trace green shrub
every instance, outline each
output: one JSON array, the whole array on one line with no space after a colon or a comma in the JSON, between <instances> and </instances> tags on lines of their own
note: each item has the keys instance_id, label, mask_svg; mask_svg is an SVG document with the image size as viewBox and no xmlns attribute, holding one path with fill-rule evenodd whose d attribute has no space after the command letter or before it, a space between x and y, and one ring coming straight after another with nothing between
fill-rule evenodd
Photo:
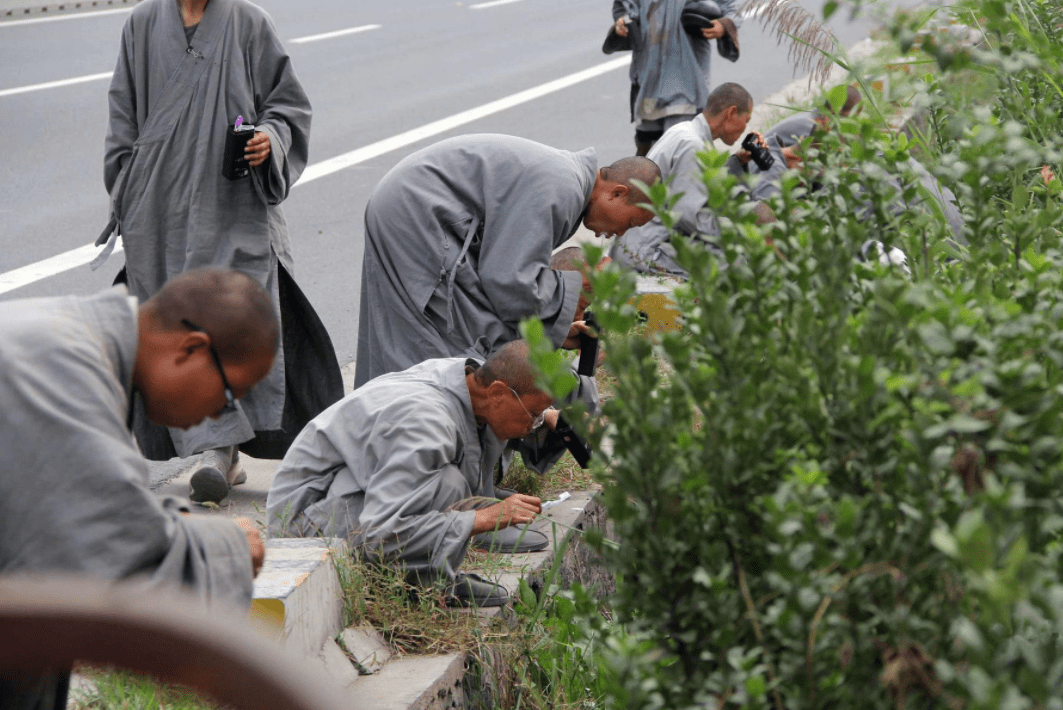
<instances>
[{"instance_id":1,"label":"green shrub","mask_svg":"<svg viewBox=\"0 0 1063 710\"><path fill-rule=\"evenodd\" d=\"M616 394L602 408L609 427L588 433L596 446L608 435L614 452L598 470L605 504L622 544L600 550L618 577L614 632L602 628L601 662L609 668L606 696L613 707L631 708L756 707L788 708L1063 708L1063 560L1060 555L1063 436L1063 254L1059 184L1041 185L1040 166L1056 162L1062 137L1060 10L1054 3L982 0L953 8L959 18L982 18L989 45L972 51L935 35L921 49L936 57L943 72L926 78L925 104L932 120L920 158L958 196L969 246L952 245L942 213L926 203L908 162L912 145L869 117L837 124L771 205L779 222L761 229L715 152L703 153L709 207L721 218L728 268L678 236L672 241L691 279L675 293L684 329L650 336L635 332L634 278L611 265L592 277ZM995 82L998 99L991 107L946 104L952 70L976 71ZM870 238L905 250L911 275L897 267L853 259ZM525 329L548 382L563 390L563 367L532 324ZM669 224L667 189L651 191L660 216ZM912 29L899 22L893 33L902 44L911 40Z\"/></svg>"}]
</instances>

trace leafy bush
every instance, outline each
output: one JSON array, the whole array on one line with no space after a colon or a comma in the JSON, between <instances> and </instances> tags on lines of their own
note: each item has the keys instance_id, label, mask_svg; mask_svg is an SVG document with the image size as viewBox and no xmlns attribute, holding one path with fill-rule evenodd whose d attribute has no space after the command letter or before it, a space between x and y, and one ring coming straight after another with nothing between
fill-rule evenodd
<instances>
[{"instance_id":1,"label":"leafy bush","mask_svg":"<svg viewBox=\"0 0 1063 710\"><path fill-rule=\"evenodd\" d=\"M682 331L635 335L634 278L610 265L591 277L616 392L602 410L609 427L587 433L597 447L608 435L614 452L598 470L608 513L623 543L600 549L620 582L611 603L617 628L601 627L601 662L608 667L606 694L611 706L629 708L758 707L788 708L1063 708L1063 506L1059 503L1063 453L1063 252L1059 182L1044 187L1038 169L1046 162L1058 165L1063 105L1059 9L1053 1L970 0L949 10L957 17L981 24L987 43L966 49L944 32L922 36L919 50L936 57L942 73L925 78L929 133L914 144L867 117L834 125L771 206L779 221L760 228L717 153L702 154L709 207L721 218L728 268L678 236L672 240L691 279L675 292ZM908 160L913 148L959 200L968 246L950 243L948 225L920 187ZM959 105L948 84L957 69L992 79L998 99L990 106ZM905 250L911 270L853 258L871 238ZM539 352L539 364L555 391L566 386L561 361L529 325L526 335ZM898 43L912 45L919 28L903 17L892 28ZM670 224L668 190L657 185L651 195L665 224Z\"/></svg>"}]
</instances>

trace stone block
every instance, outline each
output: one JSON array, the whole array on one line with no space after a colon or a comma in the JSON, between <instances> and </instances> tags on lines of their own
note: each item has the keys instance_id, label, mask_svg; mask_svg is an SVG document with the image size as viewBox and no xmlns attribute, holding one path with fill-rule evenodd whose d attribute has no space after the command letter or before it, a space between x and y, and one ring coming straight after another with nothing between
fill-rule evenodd
<instances>
[{"instance_id":1,"label":"stone block","mask_svg":"<svg viewBox=\"0 0 1063 710\"><path fill-rule=\"evenodd\" d=\"M330 549L346 555L346 544L340 539L302 539L270 538L266 544L266 556L263 568L255 581L251 613L254 620L274 629L285 644L304 657L316 658L326 641L332 639L342 630L343 600L338 576L330 558Z\"/></svg>"},{"instance_id":2,"label":"stone block","mask_svg":"<svg viewBox=\"0 0 1063 710\"><path fill-rule=\"evenodd\" d=\"M348 654L361 669L363 673L370 674L379 670L391 657L392 653L389 647L377 631L370 627L348 628L341 633Z\"/></svg>"}]
</instances>

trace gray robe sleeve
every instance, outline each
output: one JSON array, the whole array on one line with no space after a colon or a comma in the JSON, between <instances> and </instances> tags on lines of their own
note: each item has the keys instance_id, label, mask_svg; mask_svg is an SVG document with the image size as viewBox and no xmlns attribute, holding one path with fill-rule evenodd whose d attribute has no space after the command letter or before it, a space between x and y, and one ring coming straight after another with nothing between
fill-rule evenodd
<instances>
[{"instance_id":1,"label":"gray robe sleeve","mask_svg":"<svg viewBox=\"0 0 1063 710\"><path fill-rule=\"evenodd\" d=\"M639 15L637 6L630 0L614 0L612 10L612 15L614 22L622 17L626 15L633 19L638 19Z\"/></svg>"},{"instance_id":2,"label":"gray robe sleeve","mask_svg":"<svg viewBox=\"0 0 1063 710\"><path fill-rule=\"evenodd\" d=\"M382 416L368 417L358 401L347 398L310 423L292 445L272 483L266 504L272 534L292 530L311 535L315 529L347 537L353 545L362 545L372 556L387 560L401 560L409 570L439 570L452 577L467 549L475 518L475 512L446 512L447 507L473 493L460 467L466 453L460 444L456 424L444 408L417 400L401 399Z\"/></svg>"},{"instance_id":3,"label":"gray robe sleeve","mask_svg":"<svg viewBox=\"0 0 1063 710\"><path fill-rule=\"evenodd\" d=\"M701 176L701 166L697 158L698 147L688 141L678 144L677 152L673 155L674 176L669 186L670 193L683 193L671 210L676 215L675 230L687 236L718 236L719 228L715 216L706 208L707 194ZM622 239L622 244L629 248L635 263L647 258L657 247L668 242L670 235L669 231L657 217L644 225L629 230Z\"/></svg>"},{"instance_id":4,"label":"gray robe sleeve","mask_svg":"<svg viewBox=\"0 0 1063 710\"><path fill-rule=\"evenodd\" d=\"M249 605L252 586L251 554L244 532L230 521L185 516L173 501L159 502L147 486L147 463L135 449L124 420L128 401L127 392L116 379L106 346L98 347L102 337L79 324L80 311L63 320L51 319L38 337L23 335L0 344L6 353L5 378L0 378L0 398L6 411L19 413L0 427L0 451L4 451L0 482L0 572L83 573L106 579L135 579L151 587L181 585L209 603Z\"/></svg>"},{"instance_id":5,"label":"gray robe sleeve","mask_svg":"<svg viewBox=\"0 0 1063 710\"><path fill-rule=\"evenodd\" d=\"M307 96L294 71L290 58L285 51L271 21L268 21L269 30L256 39L252 64L254 70L255 104L258 115L256 129L266 133L270 136L271 151L269 159L252 172L256 189L267 204L276 205L284 200L308 162L309 138L311 119L311 107Z\"/></svg>"},{"instance_id":6,"label":"gray robe sleeve","mask_svg":"<svg viewBox=\"0 0 1063 710\"><path fill-rule=\"evenodd\" d=\"M109 195L113 195L113 191L122 168L126 165L138 136L137 113L134 88L135 76L131 50L132 38L131 26L128 22L123 30L119 53L108 94L109 112L108 130L105 141L104 160L104 183Z\"/></svg>"},{"instance_id":7,"label":"gray robe sleeve","mask_svg":"<svg viewBox=\"0 0 1063 710\"><path fill-rule=\"evenodd\" d=\"M369 482L359 523L367 548L384 559L402 559L409 569L426 568L443 571L450 578L460 565L471 536L475 518L474 511L450 512L444 509L472 493L457 463L462 452L456 450L456 435L453 424L443 412L408 412L388 431L387 456L381 459Z\"/></svg>"}]
</instances>

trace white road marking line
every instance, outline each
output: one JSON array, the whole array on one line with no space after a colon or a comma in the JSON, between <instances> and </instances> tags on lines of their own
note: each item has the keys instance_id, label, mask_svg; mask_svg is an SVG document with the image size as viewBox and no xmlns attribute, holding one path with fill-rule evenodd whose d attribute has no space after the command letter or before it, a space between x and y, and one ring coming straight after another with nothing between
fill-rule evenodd
<instances>
[{"instance_id":1,"label":"white road marking line","mask_svg":"<svg viewBox=\"0 0 1063 710\"><path fill-rule=\"evenodd\" d=\"M378 24L361 26L320 34L307 36L290 40L291 43L298 44L333 38L382 28L382 26Z\"/></svg>"},{"instance_id":2,"label":"white road marking line","mask_svg":"<svg viewBox=\"0 0 1063 710\"><path fill-rule=\"evenodd\" d=\"M295 186L304 184L395 150L437 135L480 119L629 65L631 55L627 55L582 71L445 118L307 167Z\"/></svg>"},{"instance_id":3,"label":"white road marking line","mask_svg":"<svg viewBox=\"0 0 1063 710\"><path fill-rule=\"evenodd\" d=\"M307 167L294 187L300 186L344 169L502 111L547 95L629 65L630 55L621 57L454 115ZM0 294L87 264L99 253L99 249L92 244L4 273L0 273ZM116 245L115 254L120 251L122 245Z\"/></svg>"},{"instance_id":4,"label":"white road marking line","mask_svg":"<svg viewBox=\"0 0 1063 710\"><path fill-rule=\"evenodd\" d=\"M89 244L44 260L0 274L0 294L8 292L74 268L86 265L97 255L100 249L93 244ZM123 249L122 244L115 244L114 254L120 253Z\"/></svg>"},{"instance_id":5,"label":"white road marking line","mask_svg":"<svg viewBox=\"0 0 1063 710\"><path fill-rule=\"evenodd\" d=\"M133 8L124 8L58 15L45 17L6 21L0 21L0 28L42 23L74 19L82 19L131 12Z\"/></svg>"},{"instance_id":6,"label":"white road marking line","mask_svg":"<svg viewBox=\"0 0 1063 710\"><path fill-rule=\"evenodd\" d=\"M483 9L520 2L522 0L491 0L493 1L470 5L468 9L475 10Z\"/></svg>"},{"instance_id":7,"label":"white road marking line","mask_svg":"<svg viewBox=\"0 0 1063 710\"><path fill-rule=\"evenodd\" d=\"M4 90L0 90L0 98L7 96L60 87L101 80L108 79L112 76L113 72L101 73L72 78L13 88Z\"/></svg>"}]
</instances>

